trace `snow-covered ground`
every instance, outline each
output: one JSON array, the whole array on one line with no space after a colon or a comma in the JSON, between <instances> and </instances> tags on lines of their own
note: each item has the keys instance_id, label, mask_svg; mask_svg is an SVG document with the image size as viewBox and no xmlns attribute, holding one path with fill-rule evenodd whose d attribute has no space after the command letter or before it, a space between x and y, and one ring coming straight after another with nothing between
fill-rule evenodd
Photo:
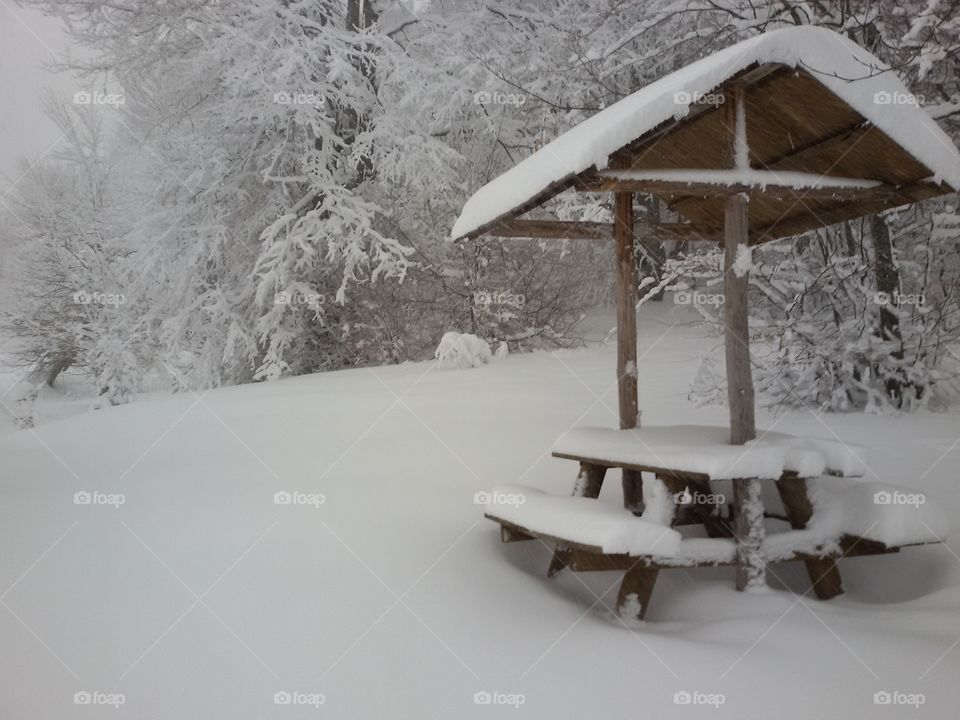
<instances>
[{"instance_id":1,"label":"snow-covered ground","mask_svg":"<svg viewBox=\"0 0 960 720\"><path fill-rule=\"evenodd\" d=\"M535 543L500 544L496 525L484 520L474 494L502 483L523 483L563 495L573 486L575 464L548 456L555 439L573 425L616 425L613 346L512 357L468 370L443 370L430 363L332 373L198 394L149 399L8 433L0 441L0 717L37 719L73 717L198 718L331 717L343 718L576 717L604 716L784 718L955 717L960 695L960 522L949 544L841 562L848 594L826 603L810 598L801 566L774 565L769 593L736 594L730 569L662 572L645 626L631 632L611 615L620 576L610 573L545 576L550 552ZM760 412L759 426L787 432L839 437L874 448L869 465L879 479L928 491L954 519L960 511L956 466L960 455L960 413L926 414L903 418L794 412L775 417ZM696 409L685 400L697 360L716 345L683 307L645 307L639 323L641 404L647 424L724 424L724 408ZM620 484L612 479L600 499L617 503ZM898 707L875 705L875 693L890 693ZM75 504L75 493L94 493L91 504Z\"/></svg>"}]
</instances>

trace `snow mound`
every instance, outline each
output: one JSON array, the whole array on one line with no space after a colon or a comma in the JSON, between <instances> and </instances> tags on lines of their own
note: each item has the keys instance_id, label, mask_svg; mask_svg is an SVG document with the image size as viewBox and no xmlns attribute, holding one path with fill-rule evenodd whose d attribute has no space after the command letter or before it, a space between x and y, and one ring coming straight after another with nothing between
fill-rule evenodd
<instances>
[{"instance_id":1,"label":"snow mound","mask_svg":"<svg viewBox=\"0 0 960 720\"><path fill-rule=\"evenodd\" d=\"M682 536L671 528L637 518L630 511L593 498L552 496L534 488L520 485L502 485L493 490L485 509L487 514L541 534L553 536L577 543L599 547L603 553L637 555L669 555L678 551Z\"/></svg>"},{"instance_id":2,"label":"snow mound","mask_svg":"<svg viewBox=\"0 0 960 720\"><path fill-rule=\"evenodd\" d=\"M474 368L490 362L493 356L490 346L486 341L472 334L451 331L444 334L435 352L435 358L439 361L441 366L458 369Z\"/></svg>"}]
</instances>

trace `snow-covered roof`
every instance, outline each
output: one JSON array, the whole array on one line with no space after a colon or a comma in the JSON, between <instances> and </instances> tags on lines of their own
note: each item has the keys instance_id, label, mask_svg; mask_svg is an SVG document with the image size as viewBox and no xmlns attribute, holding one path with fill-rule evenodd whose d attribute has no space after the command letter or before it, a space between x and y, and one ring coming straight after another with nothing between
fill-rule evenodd
<instances>
[{"instance_id":1,"label":"snow-covered roof","mask_svg":"<svg viewBox=\"0 0 960 720\"><path fill-rule=\"evenodd\" d=\"M931 180L960 189L960 154L950 139L913 97L893 71L867 51L846 38L827 29L803 26L772 31L749 39L704 58L649 85L588 118L477 191L465 205L451 233L454 239L468 236L534 202L568 179L592 168L606 169L612 154L667 121L686 117L697 102L728 80L753 66L772 64L802 69L891 139L930 171Z\"/></svg>"}]
</instances>

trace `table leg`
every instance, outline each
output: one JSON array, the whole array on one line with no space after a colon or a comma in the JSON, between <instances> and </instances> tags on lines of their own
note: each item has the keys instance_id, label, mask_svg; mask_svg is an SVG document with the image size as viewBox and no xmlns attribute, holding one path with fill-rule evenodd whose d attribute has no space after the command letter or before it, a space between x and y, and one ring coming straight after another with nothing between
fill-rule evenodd
<instances>
[{"instance_id":1,"label":"table leg","mask_svg":"<svg viewBox=\"0 0 960 720\"><path fill-rule=\"evenodd\" d=\"M642 474L639 470L622 469L622 485L624 501L624 507L632 512L636 517L642 515L644 508Z\"/></svg>"},{"instance_id":2,"label":"table leg","mask_svg":"<svg viewBox=\"0 0 960 720\"><path fill-rule=\"evenodd\" d=\"M806 480L793 473L786 473L775 482L792 529L804 529L812 516L813 510L808 496ZM832 558L820 558L804 560L804 562L815 593L819 599L829 599L843 593L842 578L836 560Z\"/></svg>"}]
</instances>

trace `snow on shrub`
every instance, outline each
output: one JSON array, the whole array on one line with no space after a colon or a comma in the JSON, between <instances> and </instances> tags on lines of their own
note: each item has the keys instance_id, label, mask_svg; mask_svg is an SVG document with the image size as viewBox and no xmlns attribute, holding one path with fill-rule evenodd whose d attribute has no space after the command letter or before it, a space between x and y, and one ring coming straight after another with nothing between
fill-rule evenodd
<instances>
[{"instance_id":1,"label":"snow on shrub","mask_svg":"<svg viewBox=\"0 0 960 720\"><path fill-rule=\"evenodd\" d=\"M477 367L490 362L493 356L489 344L484 340L472 334L451 331L444 334L435 352L435 358L440 361L440 366L460 369Z\"/></svg>"}]
</instances>

